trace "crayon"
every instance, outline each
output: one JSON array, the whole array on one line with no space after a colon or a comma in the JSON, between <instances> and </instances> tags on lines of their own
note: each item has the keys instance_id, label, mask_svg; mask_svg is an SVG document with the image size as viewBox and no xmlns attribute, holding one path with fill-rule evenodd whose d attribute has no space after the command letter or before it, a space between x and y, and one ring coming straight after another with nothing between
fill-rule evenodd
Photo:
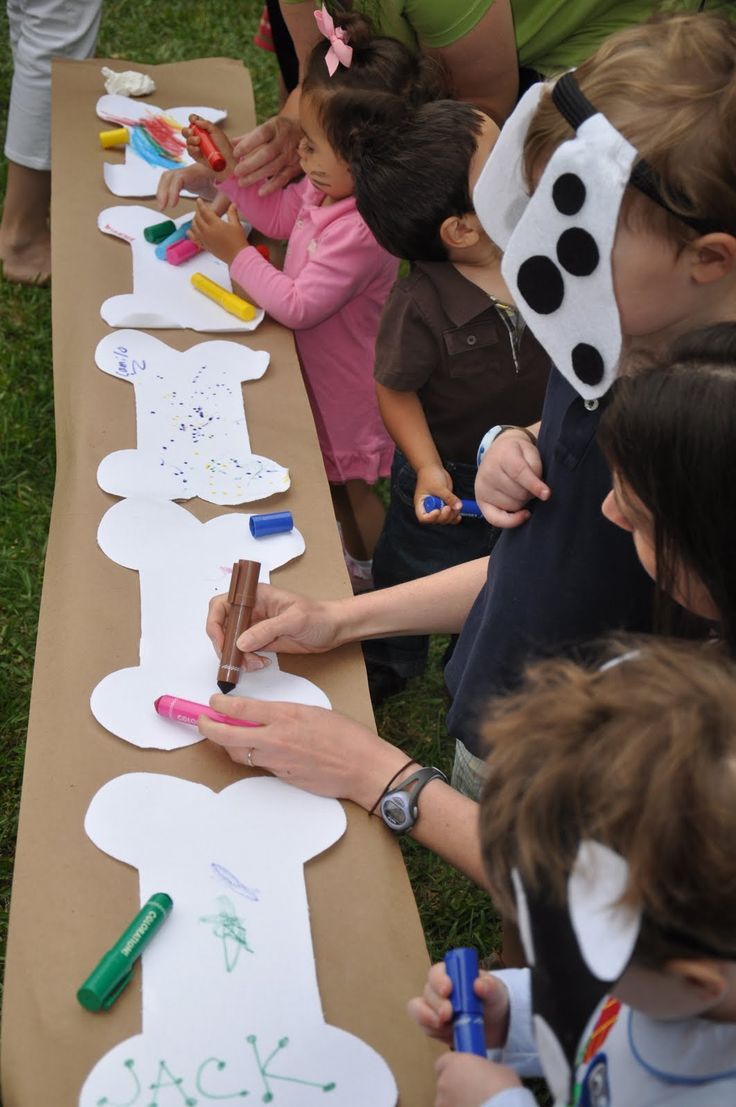
<instances>
[{"instance_id":1,"label":"crayon","mask_svg":"<svg viewBox=\"0 0 736 1107\"><path fill-rule=\"evenodd\" d=\"M166 220L162 222L150 225L144 229L144 237L147 242L154 244L158 244L169 237L177 230L176 226L172 220Z\"/></svg>"},{"instance_id":2,"label":"crayon","mask_svg":"<svg viewBox=\"0 0 736 1107\"><path fill-rule=\"evenodd\" d=\"M217 303L227 311L244 321L250 321L256 317L256 308L246 300L224 288L200 272L191 275L191 283L199 291Z\"/></svg>"},{"instance_id":3,"label":"crayon","mask_svg":"<svg viewBox=\"0 0 736 1107\"><path fill-rule=\"evenodd\" d=\"M476 501L462 498L461 503L460 515L466 517L474 517L483 518L482 513ZM444 502L440 497L428 495L424 497L423 502L424 511L428 513L445 506Z\"/></svg>"},{"instance_id":4,"label":"crayon","mask_svg":"<svg viewBox=\"0 0 736 1107\"><path fill-rule=\"evenodd\" d=\"M209 133L194 123L189 122L189 130L200 139L200 149L207 160L211 168L218 173L223 171L226 167L226 160L214 142Z\"/></svg>"},{"instance_id":5,"label":"crayon","mask_svg":"<svg viewBox=\"0 0 736 1107\"><path fill-rule=\"evenodd\" d=\"M473 983L479 973L478 955L475 949L466 947L449 950L444 958L446 970L452 982L452 991L450 997L453 1009L453 1043L456 1051L486 1057L485 1033L482 1001L474 994Z\"/></svg>"},{"instance_id":6,"label":"crayon","mask_svg":"<svg viewBox=\"0 0 736 1107\"><path fill-rule=\"evenodd\" d=\"M189 219L177 227L175 226L173 232L166 238L156 245L155 250L156 257L160 260L166 260L166 251L168 247L186 238L194 220Z\"/></svg>"},{"instance_id":7,"label":"crayon","mask_svg":"<svg viewBox=\"0 0 736 1107\"><path fill-rule=\"evenodd\" d=\"M129 131L127 127L120 127L118 128L99 132L99 136L100 146L104 149L129 143L130 139Z\"/></svg>"},{"instance_id":8,"label":"crayon","mask_svg":"<svg viewBox=\"0 0 736 1107\"><path fill-rule=\"evenodd\" d=\"M166 248L166 261L172 265L179 265L200 253L202 249L195 242L188 238L183 238Z\"/></svg>"},{"instance_id":9,"label":"crayon","mask_svg":"<svg viewBox=\"0 0 736 1107\"><path fill-rule=\"evenodd\" d=\"M256 727L262 725L248 720L237 719L221 713L214 710L207 705L168 695L161 695L154 702L154 708L161 717L170 719L174 721L196 726L199 717L203 715L216 722L243 727Z\"/></svg>"},{"instance_id":10,"label":"crayon","mask_svg":"<svg viewBox=\"0 0 736 1107\"><path fill-rule=\"evenodd\" d=\"M225 695L234 689L239 678L243 655L236 645L237 639L250 627L256 599L256 592L260 570L260 563L247 560L239 560L233 566L228 598L230 605L224 628L225 639L217 675L217 685Z\"/></svg>"}]
</instances>

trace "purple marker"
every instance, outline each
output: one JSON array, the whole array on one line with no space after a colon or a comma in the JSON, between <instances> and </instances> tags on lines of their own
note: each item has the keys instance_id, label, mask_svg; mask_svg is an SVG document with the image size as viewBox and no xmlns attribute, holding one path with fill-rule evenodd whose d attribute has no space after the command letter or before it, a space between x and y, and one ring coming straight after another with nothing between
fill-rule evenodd
<instances>
[{"instance_id":1,"label":"purple marker","mask_svg":"<svg viewBox=\"0 0 736 1107\"><path fill-rule=\"evenodd\" d=\"M473 983L479 973L478 954L474 948L455 948L447 952L444 960L446 970L452 982L452 992L450 998L453 1009L453 1039L454 1049L458 1052L470 1053L486 1058L485 1031L483 1013L483 1003L473 992Z\"/></svg>"},{"instance_id":2,"label":"purple marker","mask_svg":"<svg viewBox=\"0 0 736 1107\"><path fill-rule=\"evenodd\" d=\"M476 501L462 498L460 516L483 518L482 513ZM423 509L428 513L434 510L440 509L445 506L444 502L440 497L428 495L423 498Z\"/></svg>"}]
</instances>

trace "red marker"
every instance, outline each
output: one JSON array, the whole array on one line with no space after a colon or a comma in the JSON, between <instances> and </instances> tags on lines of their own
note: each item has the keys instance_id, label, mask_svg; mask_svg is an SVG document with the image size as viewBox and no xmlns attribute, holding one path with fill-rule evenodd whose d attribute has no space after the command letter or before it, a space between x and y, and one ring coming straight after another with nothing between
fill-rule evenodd
<instances>
[{"instance_id":1,"label":"red marker","mask_svg":"<svg viewBox=\"0 0 736 1107\"><path fill-rule=\"evenodd\" d=\"M226 160L215 144L209 133L194 123L189 122L189 130L200 139L200 149L206 158L211 168L216 172L222 172L226 167Z\"/></svg>"},{"instance_id":2,"label":"red marker","mask_svg":"<svg viewBox=\"0 0 736 1107\"><path fill-rule=\"evenodd\" d=\"M154 700L154 708L161 717L196 726L198 718L203 715L216 722L243 727L257 727L263 724L246 720L234 718L218 712L206 705L167 695L163 695Z\"/></svg>"}]
</instances>

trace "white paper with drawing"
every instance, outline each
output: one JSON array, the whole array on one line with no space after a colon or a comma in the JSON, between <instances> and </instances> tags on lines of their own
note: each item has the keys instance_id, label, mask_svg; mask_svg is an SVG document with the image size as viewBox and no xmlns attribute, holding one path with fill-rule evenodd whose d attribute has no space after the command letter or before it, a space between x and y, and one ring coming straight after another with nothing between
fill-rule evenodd
<instances>
[{"instance_id":1,"label":"white paper with drawing","mask_svg":"<svg viewBox=\"0 0 736 1107\"><path fill-rule=\"evenodd\" d=\"M106 162L103 169L105 183L113 194L123 197L140 197L155 196L162 173L167 170L180 168L194 163L186 151L186 143L181 133L182 128L188 124L190 114L196 114L214 123L220 123L228 114L224 109L194 106L175 107L164 110L149 102L133 100L125 95L103 95L97 102L96 109L98 117L108 122L127 127L131 139L124 147L124 163ZM184 191L185 196L193 195Z\"/></svg>"},{"instance_id":2,"label":"white paper with drawing","mask_svg":"<svg viewBox=\"0 0 736 1107\"><path fill-rule=\"evenodd\" d=\"M167 501L126 499L109 508L98 529L98 544L110 559L139 573L141 604L139 664L107 675L95 688L91 697L91 711L104 728L134 745L172 750L202 741L197 728L159 717L154 711L154 700L167 694L205 704L217 689L217 658L204 628L210 598L228 590L233 563L241 559L261 562L260 582L269 582L270 571L304 553L304 539L298 530L255 540L250 533L248 514L232 513L201 523L184 508ZM297 702L330 708L329 698L313 682L280 670L276 654L266 654L271 663L259 672L242 673L234 692L264 700Z\"/></svg>"},{"instance_id":3,"label":"white paper with drawing","mask_svg":"<svg viewBox=\"0 0 736 1107\"><path fill-rule=\"evenodd\" d=\"M137 443L134 448L118 451L102 459L96 477L101 488L113 495L187 499L197 496L212 503L233 505L260 500L289 489L289 471L274 460L252 453L242 398L242 382L259 380L267 370L269 354L222 340L199 344L182 353L150 335L132 330L106 336L98 345L94 356L100 370L132 386L135 394Z\"/></svg>"},{"instance_id":4,"label":"white paper with drawing","mask_svg":"<svg viewBox=\"0 0 736 1107\"><path fill-rule=\"evenodd\" d=\"M81 1089L79 1107L143 1107L247 1100L290 1107L393 1107L397 1098L396 1084L384 1060L362 1040L324 1021L317 980L303 871L304 863L336 842L346 830L345 814L337 801L314 796L269 777L241 780L216 794L203 785L164 775L137 773L115 778L100 789L90 805L85 822L86 833L101 850L140 870L140 903L159 891L172 896L173 910L142 956L142 1033L119 1043L97 1062ZM100 956L107 949L101 935ZM139 905L130 904L131 918Z\"/></svg>"},{"instance_id":5,"label":"white paper with drawing","mask_svg":"<svg viewBox=\"0 0 736 1107\"><path fill-rule=\"evenodd\" d=\"M104 233L128 242L132 252L132 276L133 292L113 296L103 302L100 311L102 318L110 327L183 328L213 332L249 332L254 330L265 316L263 310L258 308L253 320L243 321L194 288L191 283L192 273L201 272L229 292L233 290L227 265L204 250L178 266L156 256L156 246L146 241L143 233L146 227L162 222L163 217L142 206L133 205L106 208L98 216L98 228ZM178 228L193 217L189 214L173 220Z\"/></svg>"}]
</instances>

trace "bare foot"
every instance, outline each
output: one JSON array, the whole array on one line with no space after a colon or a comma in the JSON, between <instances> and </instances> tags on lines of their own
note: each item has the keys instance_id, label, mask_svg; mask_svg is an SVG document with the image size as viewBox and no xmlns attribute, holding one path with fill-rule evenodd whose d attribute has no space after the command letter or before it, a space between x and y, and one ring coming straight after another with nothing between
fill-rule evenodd
<instances>
[{"instance_id":1,"label":"bare foot","mask_svg":"<svg viewBox=\"0 0 736 1107\"><path fill-rule=\"evenodd\" d=\"M48 223L50 194L50 172L33 170L9 160L6 190L0 227L0 254L5 280L29 284L43 284L48 282L51 274L51 261L50 238Z\"/></svg>"},{"instance_id":2,"label":"bare foot","mask_svg":"<svg viewBox=\"0 0 736 1107\"><path fill-rule=\"evenodd\" d=\"M3 264L3 275L6 281L17 283L43 285L49 282L51 274L51 259L50 236L47 231L43 236L23 245L11 244L0 238L0 258Z\"/></svg>"}]
</instances>

